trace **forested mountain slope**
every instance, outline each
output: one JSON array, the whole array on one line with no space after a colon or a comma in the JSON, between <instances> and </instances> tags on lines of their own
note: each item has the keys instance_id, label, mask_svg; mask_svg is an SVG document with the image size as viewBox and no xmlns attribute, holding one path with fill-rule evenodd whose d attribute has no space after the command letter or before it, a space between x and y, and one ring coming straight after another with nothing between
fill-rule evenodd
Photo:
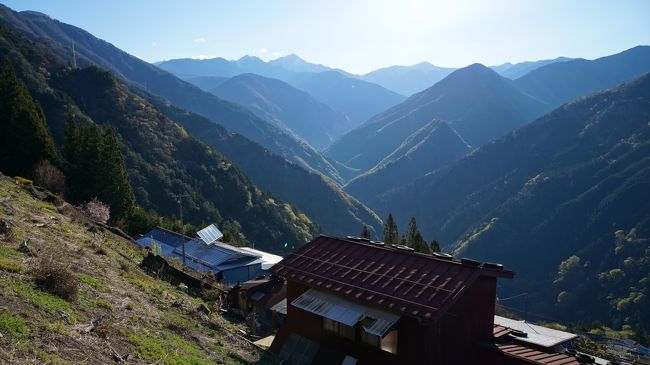
<instances>
[{"instance_id":1,"label":"forested mountain slope","mask_svg":"<svg viewBox=\"0 0 650 365\"><path fill-rule=\"evenodd\" d=\"M324 233L342 236L358 234L365 224L377 235L382 229L382 222L374 212L345 192L335 183L319 174L308 171L266 150L262 147L237 134L230 133L220 126L210 122L203 117L178 109L159 99L153 101L157 108L174 120L202 141L228 156L262 189L297 206L320 225Z\"/></svg>"},{"instance_id":2,"label":"forested mountain slope","mask_svg":"<svg viewBox=\"0 0 650 365\"><path fill-rule=\"evenodd\" d=\"M458 134L449 123L437 120L433 120L405 139L400 147L367 172L353 179L345 185L345 190L370 206L376 204L377 197L389 190L408 183L426 174L441 168L469 153L473 149Z\"/></svg>"},{"instance_id":3,"label":"forested mountain slope","mask_svg":"<svg viewBox=\"0 0 650 365\"><path fill-rule=\"evenodd\" d=\"M510 293L533 292L528 300L530 310L578 321L605 318L616 324L642 322L647 328L650 322L646 308L650 280L647 276L650 228L650 75L645 75L625 85L567 104L532 123L478 150L448 167L382 196L380 214L391 212L403 223L411 216L416 216L425 236L436 237L444 246L460 255L501 262L518 272L518 278L510 288Z\"/></svg>"},{"instance_id":4,"label":"forested mountain slope","mask_svg":"<svg viewBox=\"0 0 650 365\"><path fill-rule=\"evenodd\" d=\"M261 118L271 122L278 127L286 130L304 140L317 149L321 150L328 146L338 137L351 129L351 123L344 114L334 111L328 106L317 101L304 91L299 90L280 80L268 78L253 74L243 74L231 78L209 90L212 94L244 106Z\"/></svg>"},{"instance_id":5,"label":"forested mountain slope","mask_svg":"<svg viewBox=\"0 0 650 365\"><path fill-rule=\"evenodd\" d=\"M450 122L461 137L471 145L477 147L514 129L530 121L542 111L544 107L539 101L521 92L509 81L483 65L475 64L454 72L430 88L412 96L405 101L382 113L373 117L360 127L345 135L325 151L328 156L354 168L370 169L398 148L406 138L434 119L440 119Z\"/></svg>"},{"instance_id":6,"label":"forested mountain slope","mask_svg":"<svg viewBox=\"0 0 650 365\"><path fill-rule=\"evenodd\" d=\"M190 84L159 68L126 53L107 42L97 38L82 29L54 20L43 14L35 12L15 12L0 4L0 17L6 25L19 31L34 41L44 45L54 53L71 64L73 60L71 44L75 44L77 66L97 65L118 75L131 82L139 84L150 92L164 97L179 107L207 117L211 121L222 125L232 132L239 133L271 150L279 155L308 169L318 171L335 180L341 180L336 169L317 151L255 115L239 105L223 100Z\"/></svg>"},{"instance_id":7,"label":"forested mountain slope","mask_svg":"<svg viewBox=\"0 0 650 365\"><path fill-rule=\"evenodd\" d=\"M232 233L239 243L258 244L260 248L282 253L286 241L298 246L308 240L319 230L311 220L288 204L271 197L256 187L241 171L222 155L199 141L145 100L130 92L125 84L109 73L94 66L83 69L74 69L48 49L33 43L2 25L0 29L0 58L8 56L13 62L21 79L25 80L30 91L42 106L47 122L60 144L62 144L65 114L72 115L82 125L97 125L102 128L112 128L119 138L130 181L138 204L168 217L175 215L178 208L174 194L187 193L186 220L197 225L210 222L216 223ZM2 131L4 135L13 131Z\"/></svg>"}]
</instances>

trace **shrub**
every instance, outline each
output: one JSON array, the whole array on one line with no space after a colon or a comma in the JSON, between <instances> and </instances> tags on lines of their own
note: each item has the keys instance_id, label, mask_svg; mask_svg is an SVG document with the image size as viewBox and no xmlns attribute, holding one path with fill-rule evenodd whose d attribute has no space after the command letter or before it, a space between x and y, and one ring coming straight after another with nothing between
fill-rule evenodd
<instances>
[{"instance_id":1,"label":"shrub","mask_svg":"<svg viewBox=\"0 0 650 365\"><path fill-rule=\"evenodd\" d=\"M106 204L100 201L96 198L93 198L82 206L81 209L83 213L87 218L91 220L99 223L106 224L110 218L110 207Z\"/></svg>"},{"instance_id":2,"label":"shrub","mask_svg":"<svg viewBox=\"0 0 650 365\"><path fill-rule=\"evenodd\" d=\"M20 273L24 271L25 270L22 264L19 263L11 260L5 259L0 258L0 270L2 270L14 273Z\"/></svg>"},{"instance_id":3,"label":"shrub","mask_svg":"<svg viewBox=\"0 0 650 365\"><path fill-rule=\"evenodd\" d=\"M33 170L34 182L38 185L46 188L52 192L59 194L63 194L65 190L65 176L59 169L46 160L38 162Z\"/></svg>"},{"instance_id":4,"label":"shrub","mask_svg":"<svg viewBox=\"0 0 650 365\"><path fill-rule=\"evenodd\" d=\"M107 319L103 319L98 322L93 330L97 335L99 337L105 339L107 339L112 331L113 331L113 324Z\"/></svg>"},{"instance_id":5,"label":"shrub","mask_svg":"<svg viewBox=\"0 0 650 365\"><path fill-rule=\"evenodd\" d=\"M77 298L79 281L77 277L61 264L50 259L48 260L41 260L35 275L37 283L46 290L53 294L69 301L73 301Z\"/></svg>"},{"instance_id":6,"label":"shrub","mask_svg":"<svg viewBox=\"0 0 650 365\"><path fill-rule=\"evenodd\" d=\"M105 256L108 255L108 251L102 246L101 245L97 245L95 244L94 246L96 254Z\"/></svg>"},{"instance_id":7,"label":"shrub","mask_svg":"<svg viewBox=\"0 0 650 365\"><path fill-rule=\"evenodd\" d=\"M97 306L101 308L107 309L111 311L113 311L113 306L110 302L105 299L100 297L101 298L97 298L96 303Z\"/></svg>"}]
</instances>

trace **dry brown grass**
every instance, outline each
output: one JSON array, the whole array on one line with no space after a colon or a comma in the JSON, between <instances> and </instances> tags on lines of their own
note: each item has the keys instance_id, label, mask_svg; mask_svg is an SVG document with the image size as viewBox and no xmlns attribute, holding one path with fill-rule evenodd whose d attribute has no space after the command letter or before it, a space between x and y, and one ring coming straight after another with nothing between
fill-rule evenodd
<instances>
[{"instance_id":1,"label":"dry brown grass","mask_svg":"<svg viewBox=\"0 0 650 365\"><path fill-rule=\"evenodd\" d=\"M50 258L39 260L38 267L34 274L37 283L51 293L69 301L73 301L77 299L79 282L78 278L70 271L66 267Z\"/></svg>"}]
</instances>

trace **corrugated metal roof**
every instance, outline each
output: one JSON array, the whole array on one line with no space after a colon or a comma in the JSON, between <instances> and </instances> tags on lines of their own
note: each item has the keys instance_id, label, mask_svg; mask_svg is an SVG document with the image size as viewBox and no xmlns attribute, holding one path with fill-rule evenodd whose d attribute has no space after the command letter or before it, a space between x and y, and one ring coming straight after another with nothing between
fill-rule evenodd
<instances>
[{"instance_id":1,"label":"corrugated metal roof","mask_svg":"<svg viewBox=\"0 0 650 365\"><path fill-rule=\"evenodd\" d=\"M223 243L219 243L211 245L207 245L198 239L194 239L185 243L185 251L187 257L201 264L215 269L219 266L231 261L243 258L247 258L258 259L259 257L247 252L242 251L233 246L228 245ZM174 250L174 253L182 256L183 251L181 245Z\"/></svg>"},{"instance_id":2,"label":"corrugated metal roof","mask_svg":"<svg viewBox=\"0 0 650 365\"><path fill-rule=\"evenodd\" d=\"M154 243L160 246L162 256L170 256L172 255L175 248L175 246L173 246L166 244L151 237L140 237L136 242L142 247L151 247Z\"/></svg>"},{"instance_id":3,"label":"corrugated metal roof","mask_svg":"<svg viewBox=\"0 0 650 365\"><path fill-rule=\"evenodd\" d=\"M540 346L550 348L565 342L570 341L578 337L576 334L570 333L549 328L532 324L525 321L521 321L495 315L494 318L494 324L498 325L526 333L526 337L515 337L515 340L529 343Z\"/></svg>"},{"instance_id":4,"label":"corrugated metal roof","mask_svg":"<svg viewBox=\"0 0 650 365\"><path fill-rule=\"evenodd\" d=\"M499 338L508 334L512 332L512 329L511 329L501 326L495 324L493 330L493 337L495 338Z\"/></svg>"},{"instance_id":5,"label":"corrugated metal roof","mask_svg":"<svg viewBox=\"0 0 650 365\"><path fill-rule=\"evenodd\" d=\"M283 259L282 256L276 255L248 247L239 247L239 250L246 252L251 254L260 256L262 263L262 270L268 270L274 265L281 261Z\"/></svg>"},{"instance_id":6,"label":"corrugated metal roof","mask_svg":"<svg viewBox=\"0 0 650 365\"><path fill-rule=\"evenodd\" d=\"M329 319L345 324L352 327L365 318L371 319L371 324L362 326L366 332L379 336L383 336L397 321L400 317L391 313L363 306L343 299L314 289L310 289L294 300L291 304L299 308Z\"/></svg>"},{"instance_id":7,"label":"corrugated metal roof","mask_svg":"<svg viewBox=\"0 0 650 365\"><path fill-rule=\"evenodd\" d=\"M365 302L391 311L424 319L431 319L445 307L451 305L456 297L469 285L481 275L490 276L513 277L514 272L464 264L458 261L447 259L345 239L321 236L286 257L269 271L278 275L358 301Z\"/></svg>"},{"instance_id":8,"label":"corrugated metal roof","mask_svg":"<svg viewBox=\"0 0 650 365\"><path fill-rule=\"evenodd\" d=\"M368 310L370 311L366 311L366 318L369 318L373 320L372 324L368 326L364 325L362 326L364 330L368 333L378 336L383 337L386 333L397 321L399 317L392 314L386 313L382 313L380 314L372 310Z\"/></svg>"},{"instance_id":9,"label":"corrugated metal roof","mask_svg":"<svg viewBox=\"0 0 650 365\"><path fill-rule=\"evenodd\" d=\"M257 280L251 280L240 284L240 290L245 291L248 297L253 301L255 301L257 306L269 309L279 302L283 300L286 302L286 286L283 281L272 278ZM286 308L284 313L286 314Z\"/></svg>"},{"instance_id":10,"label":"corrugated metal roof","mask_svg":"<svg viewBox=\"0 0 650 365\"><path fill-rule=\"evenodd\" d=\"M363 309L353 305L349 305L345 301L330 297L314 290L310 289L294 300L291 304L296 307L329 319L351 326L356 325L364 316Z\"/></svg>"},{"instance_id":11,"label":"corrugated metal roof","mask_svg":"<svg viewBox=\"0 0 650 365\"><path fill-rule=\"evenodd\" d=\"M287 301L286 296L285 298L271 307L270 310L283 314L287 315Z\"/></svg>"},{"instance_id":12,"label":"corrugated metal roof","mask_svg":"<svg viewBox=\"0 0 650 365\"><path fill-rule=\"evenodd\" d=\"M573 356L554 352L544 352L516 344L497 344L496 349L506 355L524 360L533 364L546 365L578 365L582 364Z\"/></svg>"}]
</instances>

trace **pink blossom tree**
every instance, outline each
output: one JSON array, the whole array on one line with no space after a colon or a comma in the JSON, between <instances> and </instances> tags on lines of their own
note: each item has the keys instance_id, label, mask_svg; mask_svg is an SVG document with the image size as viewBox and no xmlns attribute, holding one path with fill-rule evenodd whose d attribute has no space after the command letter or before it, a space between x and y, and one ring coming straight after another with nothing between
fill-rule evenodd
<instances>
[{"instance_id":1,"label":"pink blossom tree","mask_svg":"<svg viewBox=\"0 0 650 365\"><path fill-rule=\"evenodd\" d=\"M99 223L106 224L110 218L110 206L102 202L95 197L86 203L82 205L81 209L84 215L89 219Z\"/></svg>"}]
</instances>

